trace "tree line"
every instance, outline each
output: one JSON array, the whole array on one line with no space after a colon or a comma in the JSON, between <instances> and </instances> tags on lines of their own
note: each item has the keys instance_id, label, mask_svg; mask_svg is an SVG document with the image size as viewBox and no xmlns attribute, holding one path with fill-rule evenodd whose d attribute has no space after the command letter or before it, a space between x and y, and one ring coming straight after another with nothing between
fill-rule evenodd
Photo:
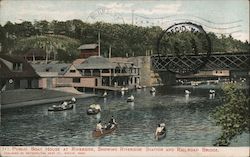
<instances>
[{"instance_id":1,"label":"tree line","mask_svg":"<svg viewBox=\"0 0 250 157\"><path fill-rule=\"evenodd\" d=\"M79 41L79 44L97 43L98 32L101 32L101 52L105 57L108 53L110 45L112 49L112 56L139 56L144 55L148 52L157 53L157 41L161 32L163 31L161 27L156 26L150 27L141 27L133 25L123 24L114 24L98 22L94 23L86 23L80 20L74 19L75 20L59 21L54 20L50 22L45 20L32 22L28 21L24 21L21 23L16 23L8 22L4 25L0 25L0 40L2 53L15 52L20 53L20 49L19 45L25 41L30 41L30 37L34 40L39 39L33 36L40 37L38 36L49 37L51 34L69 37L73 40ZM203 51L207 47L201 46L203 41L193 37L190 33L185 33L180 35L176 35L168 41L165 45L164 53L182 53L185 51L189 52L196 51ZM228 36L222 35L218 36L212 32L209 32L208 35L211 40L213 52L249 52L249 45L248 41L243 42L234 38L230 35ZM69 48L66 43L65 48L69 53L76 53L78 45L70 44ZM30 47L22 47L22 51L27 49ZM62 39L62 44L65 44ZM28 43L23 45L29 45Z\"/></svg>"}]
</instances>

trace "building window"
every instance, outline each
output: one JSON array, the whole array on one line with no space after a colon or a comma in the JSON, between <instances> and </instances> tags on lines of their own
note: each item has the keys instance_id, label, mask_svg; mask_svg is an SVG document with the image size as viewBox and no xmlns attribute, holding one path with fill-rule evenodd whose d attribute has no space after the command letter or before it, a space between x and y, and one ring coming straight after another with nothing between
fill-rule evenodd
<instances>
[{"instance_id":1,"label":"building window","mask_svg":"<svg viewBox=\"0 0 250 157\"><path fill-rule=\"evenodd\" d=\"M109 73L110 72L109 69L104 69L103 68L102 73Z\"/></svg>"},{"instance_id":2,"label":"building window","mask_svg":"<svg viewBox=\"0 0 250 157\"><path fill-rule=\"evenodd\" d=\"M80 78L73 78L73 83L80 83Z\"/></svg>"},{"instance_id":3,"label":"building window","mask_svg":"<svg viewBox=\"0 0 250 157\"><path fill-rule=\"evenodd\" d=\"M77 71L75 70L70 70L70 73L75 73Z\"/></svg>"},{"instance_id":4,"label":"building window","mask_svg":"<svg viewBox=\"0 0 250 157\"><path fill-rule=\"evenodd\" d=\"M14 63L13 66L13 70L16 71L22 71L22 63Z\"/></svg>"}]
</instances>

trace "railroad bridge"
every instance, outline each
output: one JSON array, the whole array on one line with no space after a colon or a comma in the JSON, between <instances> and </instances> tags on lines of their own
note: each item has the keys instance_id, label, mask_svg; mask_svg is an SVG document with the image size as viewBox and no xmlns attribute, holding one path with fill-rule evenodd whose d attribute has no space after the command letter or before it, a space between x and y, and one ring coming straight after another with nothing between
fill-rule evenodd
<instances>
[{"instance_id":1,"label":"railroad bridge","mask_svg":"<svg viewBox=\"0 0 250 157\"><path fill-rule=\"evenodd\" d=\"M165 56L155 55L151 56L151 64L154 70L158 72L167 71L171 70L169 71L175 72L180 74L184 74L188 71L192 71L207 70L219 70L224 69L222 70L246 71L250 71L250 53L242 53L238 52L240 53L212 53L209 57L205 57L206 60L204 60L204 55L201 54L197 55L188 55L182 56L177 57L176 55L169 55ZM197 68L198 65L202 65L198 68L200 69L194 69L194 67Z\"/></svg>"}]
</instances>

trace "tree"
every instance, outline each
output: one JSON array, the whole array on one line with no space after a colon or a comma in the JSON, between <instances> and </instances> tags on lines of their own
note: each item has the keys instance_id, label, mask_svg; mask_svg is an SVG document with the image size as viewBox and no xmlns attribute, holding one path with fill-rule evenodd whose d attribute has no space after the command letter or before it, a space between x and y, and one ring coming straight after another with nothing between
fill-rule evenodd
<instances>
[{"instance_id":1,"label":"tree","mask_svg":"<svg viewBox=\"0 0 250 157\"><path fill-rule=\"evenodd\" d=\"M43 35L44 34L47 32L48 32L49 28L49 22L45 20L41 20L43 21L35 21L34 25L36 32L35 34Z\"/></svg>"},{"instance_id":2,"label":"tree","mask_svg":"<svg viewBox=\"0 0 250 157\"><path fill-rule=\"evenodd\" d=\"M250 118L249 113L249 100L250 100L237 85L238 84L228 84L223 87L223 91L225 95L224 103L226 103L222 106L218 106L213 115L216 121L216 124L222 127L222 135L219 137L214 145L217 146L226 146L230 145L230 141L236 136L241 134L244 132L248 132L248 134L250 130L250 126L249 122Z\"/></svg>"},{"instance_id":3,"label":"tree","mask_svg":"<svg viewBox=\"0 0 250 157\"><path fill-rule=\"evenodd\" d=\"M68 63L69 63L78 58L79 54L75 51L67 52L66 51L62 49L58 49L58 60L61 61Z\"/></svg>"},{"instance_id":4,"label":"tree","mask_svg":"<svg viewBox=\"0 0 250 157\"><path fill-rule=\"evenodd\" d=\"M1 29L1 41L4 52L9 52L16 48L16 40L21 40L27 37L31 37L36 35L40 36L44 36L48 33L56 35L65 35L63 36L79 40L81 44L97 43L97 35L100 30L101 34L101 52L108 52L110 46L112 46L112 56L124 56L128 53L130 57L133 53L136 56L145 55L145 52L149 50L157 51L157 41L163 29L159 27L143 27L126 24L114 24L99 22L93 23L85 23L80 20L74 19L75 20L59 21L53 20L52 22L44 21L46 20L36 21L33 25L31 22L25 21L21 23L15 23L7 22ZM208 45L205 36L198 33L185 32L181 33L172 34L171 37L165 35L162 40L160 49L163 54L169 54L178 53L180 56L184 54L203 53L207 52ZM223 35L219 37L210 31L208 34L212 43L212 52L249 52L249 43L234 39L232 36L226 37L228 36Z\"/></svg>"}]
</instances>

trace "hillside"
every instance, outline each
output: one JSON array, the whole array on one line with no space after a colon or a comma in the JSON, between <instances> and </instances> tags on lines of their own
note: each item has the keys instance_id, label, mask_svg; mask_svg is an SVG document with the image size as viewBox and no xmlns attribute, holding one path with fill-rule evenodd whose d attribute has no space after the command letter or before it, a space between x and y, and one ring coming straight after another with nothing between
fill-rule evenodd
<instances>
[{"instance_id":1,"label":"hillside","mask_svg":"<svg viewBox=\"0 0 250 157\"><path fill-rule=\"evenodd\" d=\"M156 43L159 35L163 30L159 27L141 27L125 24L118 24L102 23L98 22L93 24L85 23L80 20L69 20L64 22L60 21L54 21L50 22L44 21L37 21L33 23L26 21L18 24L9 22L2 26L0 26L0 41L2 44L2 52L19 51L25 50L31 47L40 47L44 49L50 49L50 46L57 50L59 49L71 54L77 54L77 48L80 44L95 43L97 42L97 37L99 30L101 34L101 50L102 55L107 56L110 45L112 48L112 56L137 56L144 55L148 52L156 53ZM243 42L235 39L230 36L226 36L224 35L218 36L211 32L208 33L212 43L212 52L249 52L249 44L247 41ZM185 50L190 52L195 48L202 51L201 43L195 39L188 43L183 39L190 39L190 35L175 36L168 44L168 52L182 52L181 47L186 46ZM198 45L195 47L192 45ZM47 35L52 34L54 35Z\"/></svg>"}]
</instances>

